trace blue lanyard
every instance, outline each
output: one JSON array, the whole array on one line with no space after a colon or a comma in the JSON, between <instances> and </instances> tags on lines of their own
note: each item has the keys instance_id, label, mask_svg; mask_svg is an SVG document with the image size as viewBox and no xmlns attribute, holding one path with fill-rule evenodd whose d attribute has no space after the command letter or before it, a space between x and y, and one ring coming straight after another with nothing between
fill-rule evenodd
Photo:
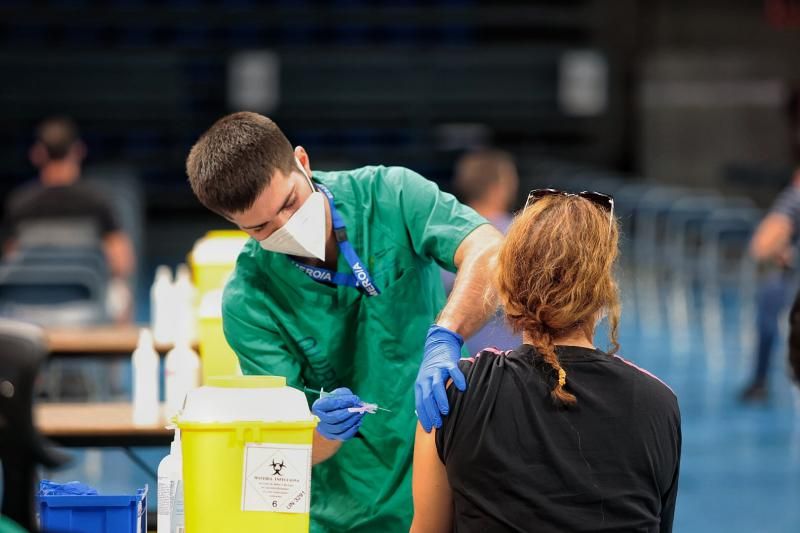
<instances>
[{"instance_id":1,"label":"blue lanyard","mask_svg":"<svg viewBox=\"0 0 800 533\"><path fill-rule=\"evenodd\" d=\"M365 266L358 256L347 237L344 221L334 205L334 197L328 188L318 183L317 188L324 193L328 200L331 210L333 230L340 250L352 270L349 274L332 271L328 269L302 264L292 260L296 267L318 282L327 282L339 285L350 286L356 288L368 296L376 296L380 293Z\"/></svg>"}]
</instances>

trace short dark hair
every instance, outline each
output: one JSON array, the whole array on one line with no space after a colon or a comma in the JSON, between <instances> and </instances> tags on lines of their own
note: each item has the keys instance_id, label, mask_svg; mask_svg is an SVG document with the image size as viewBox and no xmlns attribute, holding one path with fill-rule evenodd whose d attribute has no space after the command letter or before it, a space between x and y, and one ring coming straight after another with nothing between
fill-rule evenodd
<instances>
[{"instance_id":1,"label":"short dark hair","mask_svg":"<svg viewBox=\"0 0 800 533\"><path fill-rule=\"evenodd\" d=\"M211 210L221 214L238 213L250 208L269 183L275 170L288 174L294 165L294 154L292 146L275 122L264 116L251 112L237 112L221 118L208 129L193 146L186 161L186 171L193 191L201 203Z\"/></svg>"},{"instance_id":2,"label":"short dark hair","mask_svg":"<svg viewBox=\"0 0 800 533\"><path fill-rule=\"evenodd\" d=\"M469 204L481 200L485 195L490 187L500 181L504 173L510 171L514 172L516 167L512 156L507 152L496 149L484 148L464 154L457 162L454 179L454 187L456 194L462 202Z\"/></svg>"},{"instance_id":3,"label":"short dark hair","mask_svg":"<svg viewBox=\"0 0 800 533\"><path fill-rule=\"evenodd\" d=\"M36 140L43 146L46 151L48 159L53 160L61 160L68 156L71 149L79 140L79 132L77 126L73 120L64 116L54 116L44 120L36 127Z\"/></svg>"}]
</instances>

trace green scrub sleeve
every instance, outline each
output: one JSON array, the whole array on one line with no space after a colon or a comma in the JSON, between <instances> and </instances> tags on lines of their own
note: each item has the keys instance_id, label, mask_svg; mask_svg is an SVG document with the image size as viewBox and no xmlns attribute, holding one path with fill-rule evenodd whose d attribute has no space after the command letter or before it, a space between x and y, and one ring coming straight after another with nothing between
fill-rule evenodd
<instances>
[{"instance_id":1,"label":"green scrub sleeve","mask_svg":"<svg viewBox=\"0 0 800 533\"><path fill-rule=\"evenodd\" d=\"M455 272L456 268L454 262L456 251L464 239L478 227L488 222L471 208L462 204L451 194L441 191L435 183L410 170L403 168L397 168L389 174L391 178L386 181L396 189L401 213L408 231L415 252L419 255L433 260L448 271Z\"/></svg>"},{"instance_id":2,"label":"green scrub sleeve","mask_svg":"<svg viewBox=\"0 0 800 533\"><path fill-rule=\"evenodd\" d=\"M223 306L223 329L227 342L236 353L243 375L265 375L286 376L287 385L302 389L301 366L297 359L290 354L280 337L278 331L270 328L265 324L254 325L251 320L244 320ZM265 316L265 323L269 320Z\"/></svg>"}]
</instances>

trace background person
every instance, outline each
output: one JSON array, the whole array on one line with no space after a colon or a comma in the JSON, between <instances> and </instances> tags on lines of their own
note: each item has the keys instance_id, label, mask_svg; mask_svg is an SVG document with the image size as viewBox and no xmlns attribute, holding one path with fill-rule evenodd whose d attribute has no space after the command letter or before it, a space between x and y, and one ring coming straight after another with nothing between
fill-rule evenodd
<instances>
[{"instance_id":1,"label":"background person","mask_svg":"<svg viewBox=\"0 0 800 533\"><path fill-rule=\"evenodd\" d=\"M52 117L43 121L36 130L36 139L29 153L31 162L39 171L38 182L24 185L12 193L7 204L4 224L6 233L6 250L13 249L20 226L26 222L44 219L87 218L94 223L101 239L110 270L115 277L125 278L131 275L134 267L134 259L130 239L121 229L110 202L94 189L80 181L83 160L86 155L86 146L80 138L77 127L71 119L64 117Z\"/></svg>"},{"instance_id":2,"label":"background person","mask_svg":"<svg viewBox=\"0 0 800 533\"><path fill-rule=\"evenodd\" d=\"M480 149L465 153L456 163L453 187L458 198L475 210L501 232L505 234L512 220L511 210L516 200L519 180L516 166L512 157L508 152L495 149ZM502 349L510 349L519 345L521 341L520 337L512 332L505 321L501 310L480 330L464 342L470 354L474 354L490 346ZM447 293L451 291L456 276L452 273L442 269L442 277Z\"/></svg>"},{"instance_id":3,"label":"background person","mask_svg":"<svg viewBox=\"0 0 800 533\"><path fill-rule=\"evenodd\" d=\"M769 270L759 287L757 295L757 349L752 378L739 397L744 401L764 401L768 395L768 377L776 342L779 335L779 320L789 304L796 284L793 244L796 239L796 232L800 219L800 171L796 171L792 182L778 197L765 218L756 229L750 245L750 255Z\"/></svg>"},{"instance_id":4,"label":"background person","mask_svg":"<svg viewBox=\"0 0 800 533\"><path fill-rule=\"evenodd\" d=\"M48 224L55 234L58 226L71 221L85 223L89 233L89 243L94 239L102 250L112 277L111 287L113 296L117 301L112 302L112 309L118 310L118 319L130 319L131 297L127 283L135 268L135 261L132 244L127 234L122 230L110 201L95 189L81 181L82 164L86 154L86 147L81 139L76 125L70 118L57 116L46 119L36 128L36 139L29 152L30 161L38 170L38 181L24 185L12 192L7 202L2 228L5 255L13 254L23 244L25 228L38 223L47 232ZM69 242L63 242L54 235L54 239L45 245L60 248L72 246Z\"/></svg>"}]
</instances>

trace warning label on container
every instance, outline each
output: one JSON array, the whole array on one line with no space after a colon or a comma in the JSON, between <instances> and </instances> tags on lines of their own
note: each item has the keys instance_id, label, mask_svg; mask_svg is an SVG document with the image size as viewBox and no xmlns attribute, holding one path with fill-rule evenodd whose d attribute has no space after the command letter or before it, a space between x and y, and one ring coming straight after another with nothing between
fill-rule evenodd
<instances>
[{"instance_id":1,"label":"warning label on container","mask_svg":"<svg viewBox=\"0 0 800 533\"><path fill-rule=\"evenodd\" d=\"M247 443L245 447L243 483L242 490L242 511L260 511L290 513L308 513L310 505L311 455L311 445L303 445L260 443Z\"/></svg>"}]
</instances>

